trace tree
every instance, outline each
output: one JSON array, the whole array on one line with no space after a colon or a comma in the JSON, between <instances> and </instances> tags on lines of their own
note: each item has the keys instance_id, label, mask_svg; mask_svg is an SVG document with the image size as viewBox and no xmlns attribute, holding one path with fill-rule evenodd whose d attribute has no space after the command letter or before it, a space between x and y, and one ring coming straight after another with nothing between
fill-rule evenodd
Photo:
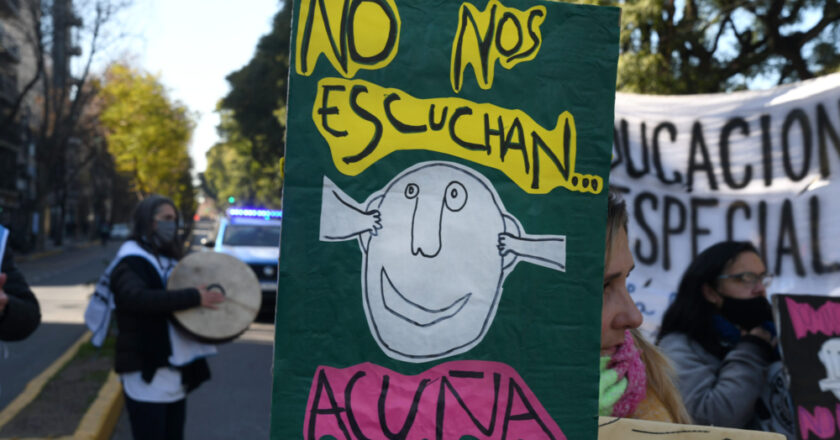
<instances>
[{"instance_id":1,"label":"tree","mask_svg":"<svg viewBox=\"0 0 840 440\"><path fill-rule=\"evenodd\" d=\"M164 87L155 76L132 68L124 64L113 64L106 70L101 91L103 109L100 115L100 122L105 127L108 150L114 158L117 171L126 174L139 198L155 193L171 197L187 219L195 212L195 196L190 173L193 164L188 153L188 145L194 125L193 117L184 105L169 98Z\"/></svg>"},{"instance_id":2,"label":"tree","mask_svg":"<svg viewBox=\"0 0 840 440\"><path fill-rule=\"evenodd\" d=\"M207 152L208 163L204 178L210 194L216 193L218 203L223 206L231 196L246 204L270 207L279 207L281 202L282 174L281 160L284 156L285 134L285 109L288 72L291 17L290 2L285 2L274 18L272 31L260 39L254 55L247 65L227 76L231 91L221 100L218 110L222 120L217 129L222 140Z\"/></svg>"},{"instance_id":3,"label":"tree","mask_svg":"<svg viewBox=\"0 0 840 440\"><path fill-rule=\"evenodd\" d=\"M90 193L90 200L96 220L95 226L105 223L109 224L130 222L133 209L138 200L136 193L131 190L131 183L127 175L119 173L116 169L113 156L108 152L103 139L101 143L104 148L91 161L80 176Z\"/></svg>"},{"instance_id":4,"label":"tree","mask_svg":"<svg viewBox=\"0 0 840 440\"><path fill-rule=\"evenodd\" d=\"M768 78L780 84L807 79L835 71L840 67L840 5L837 0L584 0L585 3L623 7L619 67L617 87L621 91L660 94L712 93L746 88L753 79Z\"/></svg>"},{"instance_id":5,"label":"tree","mask_svg":"<svg viewBox=\"0 0 840 440\"><path fill-rule=\"evenodd\" d=\"M250 206L277 207L281 205L280 183L282 170L279 158L266 163L258 160L252 155L253 147L252 141L242 135L238 124L231 111L219 108L221 120L218 130L223 141L216 144L207 152L207 167L203 177L209 195L214 196L220 206L226 206L230 197Z\"/></svg>"},{"instance_id":6,"label":"tree","mask_svg":"<svg viewBox=\"0 0 840 440\"><path fill-rule=\"evenodd\" d=\"M24 46L21 50L23 56L33 60L35 67L30 78L24 78L23 86L9 110L0 116L0 126L11 126L15 121L28 120L35 128L33 135L36 165L35 176L36 195L32 205L25 208L39 214L39 231L45 231L48 207L51 202L59 207L54 237L58 245L62 241L64 214L67 190L85 164L91 161L96 152L89 149L90 154L82 155L85 132L85 110L97 91L90 83L91 67L95 59L101 56L105 47L114 43L121 36L111 31L118 15L130 5L131 0L78 0L74 6L71 0L21 0L20 4L20 19L12 23L16 31L23 36ZM43 249L45 242L45 234L38 234L36 248ZM85 53L79 63L71 63L70 59ZM84 44L84 50L75 44ZM23 118L22 114L32 115Z\"/></svg>"},{"instance_id":7,"label":"tree","mask_svg":"<svg viewBox=\"0 0 840 440\"><path fill-rule=\"evenodd\" d=\"M246 66L226 76L232 90L222 100L221 107L232 112L233 119L237 122L241 136L251 141L253 158L262 161L276 161L283 156L285 139L285 128L277 117L277 110L285 108L289 61L291 14L290 2L285 2L274 18L272 31L260 39L254 55Z\"/></svg>"}]
</instances>

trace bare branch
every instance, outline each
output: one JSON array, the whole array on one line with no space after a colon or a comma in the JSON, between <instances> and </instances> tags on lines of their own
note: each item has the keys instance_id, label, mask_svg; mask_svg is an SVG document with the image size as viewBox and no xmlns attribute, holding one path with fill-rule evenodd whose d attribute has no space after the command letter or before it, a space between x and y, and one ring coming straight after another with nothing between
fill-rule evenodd
<instances>
[{"instance_id":1,"label":"bare branch","mask_svg":"<svg viewBox=\"0 0 840 440\"><path fill-rule=\"evenodd\" d=\"M84 95L84 87L87 81L93 59L97 51L97 43L102 25L108 16L107 9L102 7L101 2L97 2L96 9L96 15L91 40L89 44L89 51L83 72L77 81L77 92L71 108L71 115L78 114L82 105L85 100L82 99Z\"/></svg>"},{"instance_id":2,"label":"bare branch","mask_svg":"<svg viewBox=\"0 0 840 440\"><path fill-rule=\"evenodd\" d=\"M711 51L709 51L713 53L717 51L718 46L720 39L724 32L728 23L734 28L734 24L731 19L732 12L730 11L725 14L725 16L720 23L718 30L713 40Z\"/></svg>"},{"instance_id":3,"label":"bare branch","mask_svg":"<svg viewBox=\"0 0 840 440\"><path fill-rule=\"evenodd\" d=\"M43 75L44 69L43 63L37 61L36 66L36 72L32 79L28 81L17 97L10 110L5 117L0 125L4 126L8 126L12 124L16 118L21 108L26 97L38 82L42 75Z\"/></svg>"},{"instance_id":4,"label":"bare branch","mask_svg":"<svg viewBox=\"0 0 840 440\"><path fill-rule=\"evenodd\" d=\"M783 24L793 24L797 22L800 18L800 13L804 5L803 1L800 0L793 4L789 14L786 16L780 16L779 22Z\"/></svg>"}]
</instances>

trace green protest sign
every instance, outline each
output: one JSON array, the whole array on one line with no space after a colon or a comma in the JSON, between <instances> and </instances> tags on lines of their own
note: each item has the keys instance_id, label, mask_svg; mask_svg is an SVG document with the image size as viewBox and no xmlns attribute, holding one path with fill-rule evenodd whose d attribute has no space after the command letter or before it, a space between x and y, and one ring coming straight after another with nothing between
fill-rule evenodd
<instances>
[{"instance_id":1,"label":"green protest sign","mask_svg":"<svg viewBox=\"0 0 840 440\"><path fill-rule=\"evenodd\" d=\"M271 430L273 439L588 439L596 436L598 366L607 180L610 164L619 19L619 9L531 1L302 0L295 3L289 96Z\"/></svg>"}]
</instances>

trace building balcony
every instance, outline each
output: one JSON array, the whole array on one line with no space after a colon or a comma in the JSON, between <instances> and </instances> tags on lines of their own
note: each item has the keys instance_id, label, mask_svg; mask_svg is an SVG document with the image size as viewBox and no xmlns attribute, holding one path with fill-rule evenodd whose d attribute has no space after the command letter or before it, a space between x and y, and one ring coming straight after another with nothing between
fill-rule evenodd
<instances>
[{"instance_id":1,"label":"building balcony","mask_svg":"<svg viewBox=\"0 0 840 440\"><path fill-rule=\"evenodd\" d=\"M20 0L0 0L0 17L6 17L4 18L12 17L16 17L19 15L20 7Z\"/></svg>"}]
</instances>

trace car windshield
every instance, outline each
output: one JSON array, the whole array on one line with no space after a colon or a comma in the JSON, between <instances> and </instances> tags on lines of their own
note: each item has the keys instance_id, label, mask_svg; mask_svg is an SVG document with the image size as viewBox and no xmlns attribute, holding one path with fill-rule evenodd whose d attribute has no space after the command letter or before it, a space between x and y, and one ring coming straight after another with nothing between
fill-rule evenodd
<instances>
[{"instance_id":1,"label":"car windshield","mask_svg":"<svg viewBox=\"0 0 840 440\"><path fill-rule=\"evenodd\" d=\"M234 225L228 225L224 232L223 245L234 246L252 246L275 247L279 246L280 234L281 227L277 226Z\"/></svg>"}]
</instances>

